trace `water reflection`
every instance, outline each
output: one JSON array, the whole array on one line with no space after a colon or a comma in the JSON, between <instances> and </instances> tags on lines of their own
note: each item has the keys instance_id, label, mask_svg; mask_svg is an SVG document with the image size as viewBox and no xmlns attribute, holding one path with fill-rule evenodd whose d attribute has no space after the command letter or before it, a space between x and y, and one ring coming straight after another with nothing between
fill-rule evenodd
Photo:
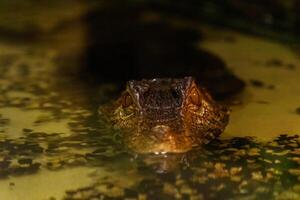
<instances>
[{"instance_id":1,"label":"water reflection","mask_svg":"<svg viewBox=\"0 0 300 200\"><path fill-rule=\"evenodd\" d=\"M127 198L150 199L210 199L233 198L249 199L274 198L285 198L279 195L288 195L283 192L289 190L290 195L298 195L299 181L300 174L299 169L300 152L298 136L282 135L272 141L266 142L261 142L251 138L233 138L226 140L216 140L203 148L192 151L186 154L160 155L138 155L126 149L118 133L113 131L110 125L100 121L93 106L86 104L75 104L68 100L66 91L62 93L48 87L42 88L33 80L18 79L17 81L8 81L3 86L1 98L1 123L2 133L0 141L1 162L0 174L2 179L40 173L44 170L55 171L77 167L88 167L95 170L95 174L91 175L95 180L83 187L67 190L64 199L98 199L123 199ZM9 129L10 126L17 127L19 115L28 119L27 124L20 124L23 128L16 138L13 134L14 129ZM50 123L67 124L67 132L59 128L39 129L39 127ZM110 170L114 173L96 173L98 169ZM134 181L130 185L124 184L131 176ZM77 98L86 98L83 94ZM15 114L11 116L6 113ZM13 96L10 91L14 91Z\"/></svg>"},{"instance_id":2,"label":"water reflection","mask_svg":"<svg viewBox=\"0 0 300 200\"><path fill-rule=\"evenodd\" d=\"M94 197L108 199L142 198L151 199L220 199L224 198L229 199L233 198L246 199L261 199L265 198L270 199L282 199L297 195L299 184L299 136L292 136L282 135L273 141L265 143L258 142L252 138L234 138L230 140L217 140L208 145L203 149L190 152L184 155L144 156L136 158L132 161L132 165L138 164L137 172L144 176L143 180L137 181L132 187L123 187L107 180L102 180L88 187L73 190L68 192L66 199L76 199L77 195L89 200ZM289 195L285 194L278 195L289 189L291 190ZM116 189L119 193L113 193Z\"/></svg>"}]
</instances>

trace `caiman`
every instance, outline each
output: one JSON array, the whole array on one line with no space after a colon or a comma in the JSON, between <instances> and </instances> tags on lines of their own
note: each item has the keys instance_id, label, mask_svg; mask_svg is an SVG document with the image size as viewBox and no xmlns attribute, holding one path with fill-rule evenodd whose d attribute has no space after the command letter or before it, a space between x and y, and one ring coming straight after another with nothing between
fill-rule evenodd
<instances>
[{"instance_id":1,"label":"caiman","mask_svg":"<svg viewBox=\"0 0 300 200\"><path fill-rule=\"evenodd\" d=\"M195 79L191 77L185 77L181 79L164 78L154 79L146 79L138 81L134 80L128 82L126 89L116 101L109 105L100 107L99 111L110 119L111 123L121 131L124 142L131 150L140 153L179 153L188 151L195 147L200 147L220 135L224 130L229 120L229 110L224 106L215 102L207 91L196 83Z\"/></svg>"}]
</instances>

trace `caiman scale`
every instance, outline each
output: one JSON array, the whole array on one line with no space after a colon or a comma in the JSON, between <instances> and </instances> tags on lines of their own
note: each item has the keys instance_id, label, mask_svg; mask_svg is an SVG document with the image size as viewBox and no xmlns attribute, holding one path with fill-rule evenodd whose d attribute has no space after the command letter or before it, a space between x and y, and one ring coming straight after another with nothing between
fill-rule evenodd
<instances>
[{"instance_id":1,"label":"caiman scale","mask_svg":"<svg viewBox=\"0 0 300 200\"><path fill-rule=\"evenodd\" d=\"M155 79L136 81L128 81L126 89L118 99L110 105L100 107L100 112L105 114L118 129L120 129L125 143L129 148L139 153L162 153L171 152L176 153L185 152L197 146L207 143L222 133L228 123L229 117L229 112L227 108L215 102L206 90L198 85L193 77L187 77L180 79Z\"/></svg>"}]
</instances>

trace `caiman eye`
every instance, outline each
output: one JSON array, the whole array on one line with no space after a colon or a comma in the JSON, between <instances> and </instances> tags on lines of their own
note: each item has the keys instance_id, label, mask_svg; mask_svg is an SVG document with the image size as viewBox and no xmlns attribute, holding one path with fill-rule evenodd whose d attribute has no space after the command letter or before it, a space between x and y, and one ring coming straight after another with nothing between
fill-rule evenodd
<instances>
[{"instance_id":1,"label":"caiman eye","mask_svg":"<svg viewBox=\"0 0 300 200\"><path fill-rule=\"evenodd\" d=\"M195 87L193 87L190 92L189 97L190 104L191 103L194 105L201 106L201 100L202 100L199 90Z\"/></svg>"},{"instance_id":2,"label":"caiman eye","mask_svg":"<svg viewBox=\"0 0 300 200\"><path fill-rule=\"evenodd\" d=\"M133 101L131 96L127 93L123 96L122 102L122 106L125 108L128 107L133 104Z\"/></svg>"}]
</instances>

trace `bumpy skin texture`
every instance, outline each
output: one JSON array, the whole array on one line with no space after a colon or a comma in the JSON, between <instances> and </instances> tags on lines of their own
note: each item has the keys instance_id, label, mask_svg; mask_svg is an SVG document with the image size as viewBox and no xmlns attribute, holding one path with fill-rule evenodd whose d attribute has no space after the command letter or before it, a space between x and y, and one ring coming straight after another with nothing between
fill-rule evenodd
<instances>
[{"instance_id":1,"label":"bumpy skin texture","mask_svg":"<svg viewBox=\"0 0 300 200\"><path fill-rule=\"evenodd\" d=\"M140 153L157 153L172 152L174 153L185 152L196 146L199 146L208 142L222 133L228 123L229 117L229 111L224 107L216 103L211 97L206 90L198 86L192 77L186 77L182 79L156 79L136 81L128 81L127 88L122 94L120 98L110 106L105 106L100 108L101 113L108 114L109 118L116 127L121 129L125 143L131 149Z\"/></svg>"}]
</instances>

